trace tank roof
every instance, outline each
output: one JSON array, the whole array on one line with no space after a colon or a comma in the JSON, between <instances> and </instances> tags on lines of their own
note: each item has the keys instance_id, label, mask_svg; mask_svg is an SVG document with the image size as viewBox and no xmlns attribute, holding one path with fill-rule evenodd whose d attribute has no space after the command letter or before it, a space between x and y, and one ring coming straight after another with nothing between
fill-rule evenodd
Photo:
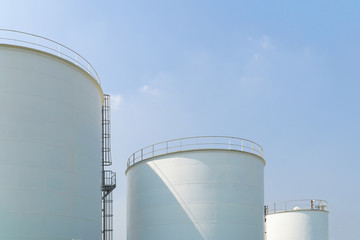
<instances>
[{"instance_id":1,"label":"tank roof","mask_svg":"<svg viewBox=\"0 0 360 240\"><path fill-rule=\"evenodd\" d=\"M92 65L83 57L78 53L71 49L59 43L48 38L29 33L24 32L15 30L5 29L0 29L0 44L10 45L24 47L40 51L59 57L68 61L79 67L86 72L93 78L95 79L100 87L100 79L96 71Z\"/></svg>"},{"instance_id":2,"label":"tank roof","mask_svg":"<svg viewBox=\"0 0 360 240\"><path fill-rule=\"evenodd\" d=\"M263 159L263 151L262 147L258 144L252 141L246 139L234 137L224 136L198 136L194 137L181 138L165 141L150 145L139 150L134 153L128 158L127 167L128 168L141 161L158 156L166 154L188 151L197 150L224 150L239 151L248 153L253 154Z\"/></svg>"},{"instance_id":3,"label":"tank roof","mask_svg":"<svg viewBox=\"0 0 360 240\"><path fill-rule=\"evenodd\" d=\"M327 201L323 200L305 199L301 200L292 200L267 204L265 206L265 214L268 215L278 213L292 212L299 211L323 211L328 212L328 205Z\"/></svg>"}]
</instances>

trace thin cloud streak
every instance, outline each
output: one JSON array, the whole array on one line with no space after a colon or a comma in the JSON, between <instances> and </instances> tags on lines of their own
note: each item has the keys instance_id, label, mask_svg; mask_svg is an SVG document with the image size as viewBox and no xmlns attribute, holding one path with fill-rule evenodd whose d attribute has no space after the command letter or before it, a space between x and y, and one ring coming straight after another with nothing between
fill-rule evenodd
<instances>
[{"instance_id":1,"label":"thin cloud streak","mask_svg":"<svg viewBox=\"0 0 360 240\"><path fill-rule=\"evenodd\" d=\"M119 94L114 94L113 96L112 94L110 98L111 108L115 110L120 109L118 108L122 105L123 101L123 97Z\"/></svg>"},{"instance_id":2,"label":"thin cloud streak","mask_svg":"<svg viewBox=\"0 0 360 240\"><path fill-rule=\"evenodd\" d=\"M156 95L155 96L159 95L159 90L157 89L155 89L151 87L148 85L143 85L139 90L140 92L152 95Z\"/></svg>"}]
</instances>

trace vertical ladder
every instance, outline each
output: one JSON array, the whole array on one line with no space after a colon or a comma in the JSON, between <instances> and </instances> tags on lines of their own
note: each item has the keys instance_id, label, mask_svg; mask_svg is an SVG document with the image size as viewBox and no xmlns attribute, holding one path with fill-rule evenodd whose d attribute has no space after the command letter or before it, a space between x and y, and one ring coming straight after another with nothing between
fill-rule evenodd
<instances>
[{"instance_id":1,"label":"vertical ladder","mask_svg":"<svg viewBox=\"0 0 360 240\"><path fill-rule=\"evenodd\" d=\"M111 131L110 118L111 120L110 111L110 96L106 94L104 94L104 100L102 108L102 165L103 167L112 165L111 152L111 140L110 135Z\"/></svg>"},{"instance_id":2,"label":"vertical ladder","mask_svg":"<svg viewBox=\"0 0 360 240\"><path fill-rule=\"evenodd\" d=\"M104 97L104 102L102 108L102 240L113 240L113 203L112 192L116 187L116 173L110 170L106 170L105 167L112 165L111 152L111 138L110 131L111 133L110 116L110 96L105 94Z\"/></svg>"}]
</instances>

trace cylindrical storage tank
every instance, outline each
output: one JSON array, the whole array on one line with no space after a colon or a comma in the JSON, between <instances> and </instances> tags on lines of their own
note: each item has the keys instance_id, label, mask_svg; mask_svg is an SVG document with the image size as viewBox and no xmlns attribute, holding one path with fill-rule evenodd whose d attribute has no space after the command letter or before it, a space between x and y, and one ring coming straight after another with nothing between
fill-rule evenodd
<instances>
[{"instance_id":1,"label":"cylindrical storage tank","mask_svg":"<svg viewBox=\"0 0 360 240\"><path fill-rule=\"evenodd\" d=\"M265 164L261 147L255 143L244 139L228 137L194 137L168 141L153 145L142 149L130 156L126 173L127 177L127 240L157 240L161 239L182 240L240 240L263 240L264 222L264 183L263 172Z\"/></svg>"},{"instance_id":2,"label":"cylindrical storage tank","mask_svg":"<svg viewBox=\"0 0 360 240\"><path fill-rule=\"evenodd\" d=\"M323 200L300 200L296 201L290 201L279 203L275 203L267 205L266 220L265 240L329 240L328 227L328 213L327 202Z\"/></svg>"},{"instance_id":3,"label":"cylindrical storage tank","mask_svg":"<svg viewBox=\"0 0 360 240\"><path fill-rule=\"evenodd\" d=\"M13 240L70 240L74 239L91 240L101 240L101 110L103 94L98 82L85 70L74 63L61 57L64 47L59 45L59 56L39 50L40 46L34 44L34 48L0 43L0 107L1 111L0 126L0 239ZM24 34L28 43L37 36ZM21 37L20 32L13 32ZM41 39L46 45L46 39ZM21 39L14 43L21 43Z\"/></svg>"}]
</instances>

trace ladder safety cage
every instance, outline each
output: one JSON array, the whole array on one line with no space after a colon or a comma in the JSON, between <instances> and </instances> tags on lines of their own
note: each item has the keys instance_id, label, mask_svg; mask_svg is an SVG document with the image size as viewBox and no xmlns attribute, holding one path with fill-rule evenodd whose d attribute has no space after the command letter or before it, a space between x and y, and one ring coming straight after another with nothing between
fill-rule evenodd
<instances>
[{"instance_id":1,"label":"ladder safety cage","mask_svg":"<svg viewBox=\"0 0 360 240\"><path fill-rule=\"evenodd\" d=\"M104 93L104 102L102 108L102 240L113 240L113 200L112 193L116 186L116 173L110 170L105 169L105 167L112 165L111 152L111 138L110 103L110 96Z\"/></svg>"},{"instance_id":2,"label":"ladder safety cage","mask_svg":"<svg viewBox=\"0 0 360 240\"><path fill-rule=\"evenodd\" d=\"M104 94L104 103L102 109L102 154L103 152L102 158L102 162L103 166L108 166L112 165L111 154L111 134L110 136L111 130L111 125L110 118L111 120L110 109L110 95Z\"/></svg>"}]
</instances>

